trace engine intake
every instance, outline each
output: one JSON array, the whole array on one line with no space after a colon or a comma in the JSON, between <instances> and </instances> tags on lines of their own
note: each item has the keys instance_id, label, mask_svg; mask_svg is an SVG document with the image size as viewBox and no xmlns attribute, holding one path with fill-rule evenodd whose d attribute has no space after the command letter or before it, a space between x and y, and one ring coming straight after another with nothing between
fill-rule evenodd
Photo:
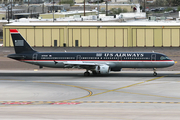
<instances>
[{"instance_id":1,"label":"engine intake","mask_svg":"<svg viewBox=\"0 0 180 120\"><path fill-rule=\"evenodd\" d=\"M101 66L96 66L95 69L96 72L100 74L109 74L110 70L110 69L108 65L99 65Z\"/></svg>"}]
</instances>

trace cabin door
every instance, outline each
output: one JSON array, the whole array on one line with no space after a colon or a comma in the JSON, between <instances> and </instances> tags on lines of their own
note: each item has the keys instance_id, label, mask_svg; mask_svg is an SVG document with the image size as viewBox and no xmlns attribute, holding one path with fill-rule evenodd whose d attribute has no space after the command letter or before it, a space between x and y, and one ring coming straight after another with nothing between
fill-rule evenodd
<instances>
[{"instance_id":1,"label":"cabin door","mask_svg":"<svg viewBox=\"0 0 180 120\"><path fill-rule=\"evenodd\" d=\"M37 61L38 54L36 52L34 55L33 53L32 59L34 62L35 64Z\"/></svg>"},{"instance_id":2,"label":"cabin door","mask_svg":"<svg viewBox=\"0 0 180 120\"><path fill-rule=\"evenodd\" d=\"M76 57L77 58L75 59L80 61L81 59L81 55L77 55Z\"/></svg>"},{"instance_id":3,"label":"cabin door","mask_svg":"<svg viewBox=\"0 0 180 120\"><path fill-rule=\"evenodd\" d=\"M118 58L118 61L122 61L122 57L120 55Z\"/></svg>"},{"instance_id":4,"label":"cabin door","mask_svg":"<svg viewBox=\"0 0 180 120\"><path fill-rule=\"evenodd\" d=\"M156 61L156 54L152 54L151 57L151 61Z\"/></svg>"}]
</instances>

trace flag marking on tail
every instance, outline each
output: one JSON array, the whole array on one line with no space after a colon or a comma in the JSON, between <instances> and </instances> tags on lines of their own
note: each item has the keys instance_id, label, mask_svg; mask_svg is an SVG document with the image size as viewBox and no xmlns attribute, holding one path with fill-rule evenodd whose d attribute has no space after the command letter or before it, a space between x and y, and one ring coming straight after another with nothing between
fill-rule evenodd
<instances>
[{"instance_id":1,"label":"flag marking on tail","mask_svg":"<svg viewBox=\"0 0 180 120\"><path fill-rule=\"evenodd\" d=\"M20 33L16 30L18 29L10 29L10 33Z\"/></svg>"}]
</instances>

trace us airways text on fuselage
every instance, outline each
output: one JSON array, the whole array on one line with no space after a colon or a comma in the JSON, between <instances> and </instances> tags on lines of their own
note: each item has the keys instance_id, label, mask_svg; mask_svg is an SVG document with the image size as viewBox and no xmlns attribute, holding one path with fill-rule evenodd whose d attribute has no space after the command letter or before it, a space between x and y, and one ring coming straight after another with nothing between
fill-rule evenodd
<instances>
[{"instance_id":1,"label":"us airways text on fuselage","mask_svg":"<svg viewBox=\"0 0 180 120\"><path fill-rule=\"evenodd\" d=\"M104 53L104 57L144 57L144 54L142 53Z\"/></svg>"}]
</instances>

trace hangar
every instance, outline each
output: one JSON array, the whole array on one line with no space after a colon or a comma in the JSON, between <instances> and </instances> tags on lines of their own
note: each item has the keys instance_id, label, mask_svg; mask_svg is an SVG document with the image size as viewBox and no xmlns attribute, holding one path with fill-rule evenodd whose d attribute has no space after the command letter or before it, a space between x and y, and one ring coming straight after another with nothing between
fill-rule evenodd
<instances>
[{"instance_id":1,"label":"hangar","mask_svg":"<svg viewBox=\"0 0 180 120\"><path fill-rule=\"evenodd\" d=\"M28 42L31 46L42 47L180 47L180 23L172 22L145 22L126 22L122 23L116 22L53 22L55 23L49 22L35 22L37 23L29 22L31 23L25 22L20 23L16 22L11 24L7 24L3 26L3 44L8 47L13 46L10 34L9 29L17 29Z\"/></svg>"}]
</instances>

